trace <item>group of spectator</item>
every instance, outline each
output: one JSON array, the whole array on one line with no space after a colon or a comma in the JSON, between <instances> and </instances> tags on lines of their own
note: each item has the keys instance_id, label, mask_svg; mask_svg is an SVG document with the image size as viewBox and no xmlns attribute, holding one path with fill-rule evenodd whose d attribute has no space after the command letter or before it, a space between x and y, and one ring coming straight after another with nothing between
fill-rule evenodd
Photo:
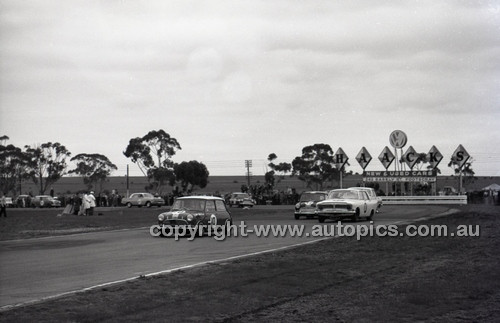
<instances>
[{"instance_id":1,"label":"group of spectator","mask_svg":"<svg viewBox=\"0 0 500 323\"><path fill-rule=\"evenodd\" d=\"M90 216L94 215L94 209L96 206L96 199L92 190L88 193L86 192L81 194L76 200L73 205L74 207L73 214Z\"/></svg>"}]
</instances>

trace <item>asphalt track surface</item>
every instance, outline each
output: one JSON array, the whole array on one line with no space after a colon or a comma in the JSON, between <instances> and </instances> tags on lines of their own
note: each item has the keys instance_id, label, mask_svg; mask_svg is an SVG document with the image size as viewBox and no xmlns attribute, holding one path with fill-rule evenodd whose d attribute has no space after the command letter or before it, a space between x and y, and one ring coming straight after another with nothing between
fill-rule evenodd
<instances>
[{"instance_id":1,"label":"asphalt track surface","mask_svg":"<svg viewBox=\"0 0 500 323\"><path fill-rule=\"evenodd\" d=\"M47 299L134 279L145 276L193 267L209 262L225 261L258 253L274 251L324 239L304 234L300 237L290 235L259 237L254 233L248 232L244 238L238 228L238 237L232 236L220 241L212 237L203 237L192 240L185 238L155 238L150 235L150 227L125 230L76 234L72 235L0 242L0 310L6 309ZM304 225L304 233L312 233L313 226L319 225L317 220L309 219L293 220L293 206L282 206L290 210L289 215L266 214L266 206L240 212L234 223L240 229L242 221L251 231L254 225ZM415 221L424 217L438 216L448 211L450 207L438 206L384 206L381 212L374 217L374 225L402 224ZM324 222L323 226L333 227L337 222ZM356 224L370 225L370 222L363 221ZM345 220L344 224L352 224Z\"/></svg>"}]
</instances>

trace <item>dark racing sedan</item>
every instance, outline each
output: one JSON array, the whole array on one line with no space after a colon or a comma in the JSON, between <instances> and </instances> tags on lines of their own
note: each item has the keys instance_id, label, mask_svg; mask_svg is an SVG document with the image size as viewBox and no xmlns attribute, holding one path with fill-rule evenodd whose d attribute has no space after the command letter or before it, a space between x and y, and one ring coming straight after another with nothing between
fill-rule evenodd
<instances>
[{"instance_id":1,"label":"dark racing sedan","mask_svg":"<svg viewBox=\"0 0 500 323\"><path fill-rule=\"evenodd\" d=\"M315 217L316 206L316 202L317 203L326 199L329 193L325 191L306 191L301 194L299 201L295 206L295 211L294 215L297 220L302 216L309 218Z\"/></svg>"},{"instance_id":2,"label":"dark racing sedan","mask_svg":"<svg viewBox=\"0 0 500 323\"><path fill-rule=\"evenodd\" d=\"M177 198L174 202L170 211L162 213L158 216L158 222L159 228L165 232L170 232L182 229L186 234L194 232L198 235L202 235L207 233L214 228L223 228L232 224L232 218L230 213L227 209L224 199L212 196L188 196Z\"/></svg>"}]
</instances>

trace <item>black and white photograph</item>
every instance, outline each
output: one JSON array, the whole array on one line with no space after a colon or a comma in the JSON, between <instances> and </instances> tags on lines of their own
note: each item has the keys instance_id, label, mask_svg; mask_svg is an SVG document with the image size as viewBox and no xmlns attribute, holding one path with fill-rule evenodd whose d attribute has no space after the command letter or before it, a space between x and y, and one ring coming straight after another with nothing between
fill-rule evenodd
<instances>
[{"instance_id":1,"label":"black and white photograph","mask_svg":"<svg viewBox=\"0 0 500 323\"><path fill-rule=\"evenodd\" d=\"M308 1L286 0L66 0L0 0L0 322L500 322L500 2L494 0Z\"/></svg>"}]
</instances>

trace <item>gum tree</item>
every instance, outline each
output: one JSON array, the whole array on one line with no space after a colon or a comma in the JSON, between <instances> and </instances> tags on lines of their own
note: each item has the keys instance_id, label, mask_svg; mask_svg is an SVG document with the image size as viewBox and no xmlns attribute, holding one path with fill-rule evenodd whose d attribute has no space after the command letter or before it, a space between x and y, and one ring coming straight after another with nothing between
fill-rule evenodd
<instances>
[{"instance_id":1,"label":"gum tree","mask_svg":"<svg viewBox=\"0 0 500 323\"><path fill-rule=\"evenodd\" d=\"M199 186L197 187L204 188L208 184L208 180L209 172L205 165L197 161L190 161L188 162L183 162L174 166L175 177L177 182L179 182L183 192L185 193L189 193L193 191L194 187Z\"/></svg>"},{"instance_id":2,"label":"gum tree","mask_svg":"<svg viewBox=\"0 0 500 323\"><path fill-rule=\"evenodd\" d=\"M268 166L271 170L265 173L265 177L266 189L270 190L274 189L275 184L279 183L283 179L286 174L292 170L292 164L283 162L276 165L273 161L279 157L274 153L270 153L267 159L269 162ZM279 176L278 177L277 181L275 176Z\"/></svg>"},{"instance_id":3,"label":"gum tree","mask_svg":"<svg viewBox=\"0 0 500 323\"><path fill-rule=\"evenodd\" d=\"M302 150L302 155L295 158L292 162L292 176L296 176L307 184L308 187L315 185L317 189L322 189L323 183L330 181L339 176L339 171L335 168L334 159L333 160L334 153L331 147L327 144L315 144L313 145L304 147Z\"/></svg>"},{"instance_id":4,"label":"gum tree","mask_svg":"<svg viewBox=\"0 0 500 323\"><path fill-rule=\"evenodd\" d=\"M75 156L70 160L76 162L76 168L69 171L68 173L73 173L82 176L84 184L90 189L99 185L99 191L102 191L102 186L106 179L111 173L113 170L117 170L117 166L110 161L106 156L99 154L89 154L83 153Z\"/></svg>"},{"instance_id":5,"label":"gum tree","mask_svg":"<svg viewBox=\"0 0 500 323\"><path fill-rule=\"evenodd\" d=\"M123 154L138 166L141 171L148 179L152 187L156 187L156 192L161 193L162 186L168 183L172 186L175 182L174 164L170 157L175 155L176 151L182 149L178 141L163 130L152 130L143 137L138 137L130 139L129 143Z\"/></svg>"},{"instance_id":6,"label":"gum tree","mask_svg":"<svg viewBox=\"0 0 500 323\"><path fill-rule=\"evenodd\" d=\"M19 194L21 189L21 181L30 177L30 173L27 168L28 162L26 154L19 148L13 145L4 145L3 143L9 138L5 136L0 138L3 142L0 145L0 190L7 194L11 192L15 194L19 187Z\"/></svg>"},{"instance_id":7,"label":"gum tree","mask_svg":"<svg viewBox=\"0 0 500 323\"><path fill-rule=\"evenodd\" d=\"M34 183L40 185L40 194L44 194L48 187L57 182L66 172L67 167L66 158L71 156L71 153L66 149L67 148L59 143L48 142L34 147L29 146L25 146L27 159L28 161L27 169Z\"/></svg>"}]
</instances>

